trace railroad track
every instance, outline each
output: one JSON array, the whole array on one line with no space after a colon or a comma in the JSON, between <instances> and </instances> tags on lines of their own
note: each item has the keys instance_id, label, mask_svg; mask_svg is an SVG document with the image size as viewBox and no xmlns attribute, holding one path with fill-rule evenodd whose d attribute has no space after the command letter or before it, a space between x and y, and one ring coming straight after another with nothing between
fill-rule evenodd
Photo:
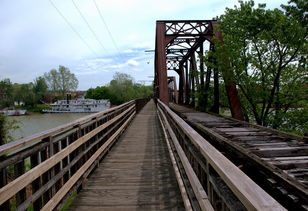
<instances>
[{"instance_id":1,"label":"railroad track","mask_svg":"<svg viewBox=\"0 0 308 211\"><path fill-rule=\"evenodd\" d=\"M177 105L171 103L170 107L220 151L260 186L285 207L289 210L308 210L308 148L307 137L299 136L282 132L236 120L216 115L206 113L198 112L192 109Z\"/></svg>"}]
</instances>

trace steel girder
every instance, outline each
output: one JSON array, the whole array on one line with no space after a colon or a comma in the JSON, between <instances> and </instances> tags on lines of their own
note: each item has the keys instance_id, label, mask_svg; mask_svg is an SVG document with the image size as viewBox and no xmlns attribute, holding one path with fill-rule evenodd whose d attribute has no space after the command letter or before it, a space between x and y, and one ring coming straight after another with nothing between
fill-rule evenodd
<instances>
[{"instance_id":1,"label":"steel girder","mask_svg":"<svg viewBox=\"0 0 308 211\"><path fill-rule=\"evenodd\" d=\"M183 104L184 92L186 98L190 96L188 92L190 91L191 84L194 79L190 77L189 71L191 71L189 67L196 68L195 54L199 48L203 54L203 44L205 40L211 41L214 36L222 40L221 33L218 32L214 33L214 28L217 24L217 21L209 20L183 20L178 21L156 21L155 64L155 81L154 79L156 95L160 100L166 104L169 103L168 91L167 70L175 70L179 75L180 79L179 102ZM231 110L232 116L238 119L243 119L242 113L235 85L234 83L229 84L232 79L228 78L228 84L226 84L226 88ZM200 76L201 88L204 89L204 65L201 56L200 67ZM185 99L186 104L190 99ZM193 64L189 65L190 61Z\"/></svg>"}]
</instances>

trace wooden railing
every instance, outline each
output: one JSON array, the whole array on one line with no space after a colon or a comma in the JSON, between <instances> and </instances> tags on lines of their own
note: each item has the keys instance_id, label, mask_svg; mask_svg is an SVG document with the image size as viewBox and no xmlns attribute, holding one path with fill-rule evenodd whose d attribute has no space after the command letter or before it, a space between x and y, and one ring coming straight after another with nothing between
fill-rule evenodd
<instances>
[{"instance_id":1,"label":"wooden railing","mask_svg":"<svg viewBox=\"0 0 308 211\"><path fill-rule=\"evenodd\" d=\"M146 100L135 100L101 112L87 116L68 124L13 142L0 146L0 210L25 210L28 208L35 210L52 210L61 208L69 197L78 189L80 189L85 179L98 164L101 159L106 153L135 115L146 102Z\"/></svg>"},{"instance_id":2,"label":"wooden railing","mask_svg":"<svg viewBox=\"0 0 308 211\"><path fill-rule=\"evenodd\" d=\"M158 112L162 123L162 127L167 131L171 146L176 158L178 167L180 171L182 178L188 182L184 183L188 193L190 204L185 206L197 207L197 209L206 210L287 210L256 184L238 168L225 157L202 137L183 120L178 116L167 106L158 100Z\"/></svg>"}]
</instances>

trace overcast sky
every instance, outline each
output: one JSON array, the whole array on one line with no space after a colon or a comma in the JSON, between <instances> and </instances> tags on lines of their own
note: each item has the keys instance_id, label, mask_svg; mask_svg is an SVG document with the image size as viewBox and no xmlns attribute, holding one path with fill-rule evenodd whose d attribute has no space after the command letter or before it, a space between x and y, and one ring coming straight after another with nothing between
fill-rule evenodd
<instances>
[{"instance_id":1,"label":"overcast sky","mask_svg":"<svg viewBox=\"0 0 308 211\"><path fill-rule=\"evenodd\" d=\"M79 81L79 90L85 90L89 88L108 84L115 72L127 73L134 77L136 81L149 84L148 80L152 80L154 69L154 54L143 52L148 49L154 49L155 37L155 20L210 19L224 13L226 7L232 7L237 4L237 0L94 0L0 0L0 80L10 78L13 83L28 83L52 69L62 65L68 67L77 77ZM257 3L267 3L268 8L280 7L281 4L286 4L288 0L262 0ZM64 17L60 15L57 8ZM83 16L87 22L84 21Z\"/></svg>"}]
</instances>

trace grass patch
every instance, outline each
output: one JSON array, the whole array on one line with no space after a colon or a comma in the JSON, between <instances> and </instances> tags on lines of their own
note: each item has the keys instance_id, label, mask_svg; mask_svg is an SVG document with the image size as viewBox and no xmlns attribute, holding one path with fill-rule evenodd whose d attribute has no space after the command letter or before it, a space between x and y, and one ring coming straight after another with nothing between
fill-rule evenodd
<instances>
[{"instance_id":1,"label":"grass patch","mask_svg":"<svg viewBox=\"0 0 308 211\"><path fill-rule=\"evenodd\" d=\"M77 191L75 191L67 201L63 207L60 211L67 211L77 196Z\"/></svg>"}]
</instances>

